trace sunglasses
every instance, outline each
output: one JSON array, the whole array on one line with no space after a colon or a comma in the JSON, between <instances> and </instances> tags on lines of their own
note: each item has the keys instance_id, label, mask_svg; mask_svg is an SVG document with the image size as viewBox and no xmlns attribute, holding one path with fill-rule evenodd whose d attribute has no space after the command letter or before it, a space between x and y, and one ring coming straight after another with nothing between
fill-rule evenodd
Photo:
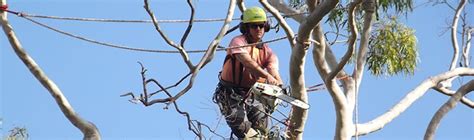
<instances>
[{"instance_id":1,"label":"sunglasses","mask_svg":"<svg viewBox=\"0 0 474 140\"><path fill-rule=\"evenodd\" d=\"M253 29L257 29L257 27L261 29L263 29L265 25L263 24L249 24L249 27Z\"/></svg>"}]
</instances>

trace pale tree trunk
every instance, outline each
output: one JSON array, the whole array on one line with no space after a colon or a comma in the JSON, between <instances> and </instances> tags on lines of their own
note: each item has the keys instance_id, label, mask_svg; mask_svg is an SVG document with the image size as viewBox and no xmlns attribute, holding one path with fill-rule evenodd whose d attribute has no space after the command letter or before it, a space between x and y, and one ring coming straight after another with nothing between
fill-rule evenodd
<instances>
[{"instance_id":1,"label":"pale tree trunk","mask_svg":"<svg viewBox=\"0 0 474 140\"><path fill-rule=\"evenodd\" d=\"M292 48L291 58L290 59L290 79L291 93L295 98L307 103L308 102L304 79L304 69L306 53L310 43L309 38L312 30L321 20L327 13L336 6L339 1L337 0L331 1L325 1L319 5L315 9L310 11L311 13L301 24L298 30L298 36L296 39L296 46ZM305 123L307 118L308 110L300 109L302 108L293 107L291 114L290 123L291 121L289 132L291 139L302 139L304 128Z\"/></svg>"},{"instance_id":2,"label":"pale tree trunk","mask_svg":"<svg viewBox=\"0 0 474 140\"><path fill-rule=\"evenodd\" d=\"M346 89L352 89L350 90L346 90L347 93L343 94L337 83L335 78L336 74L340 72L347 63L352 55L355 53L356 43L357 38L358 34L358 29L355 22L355 12L358 6L362 1L359 0L351 2L349 6L349 25L351 36L350 34L348 48L346 53L338 64L334 71L331 72L328 77L326 77L325 81L327 84L328 90L333 98L336 109L336 127L334 139L337 140L346 140L350 139L352 135L351 135L354 130L353 127L354 126L352 121L353 113L353 106L355 102L355 91L353 83L353 78L349 78L350 84L346 85Z\"/></svg>"},{"instance_id":3,"label":"pale tree trunk","mask_svg":"<svg viewBox=\"0 0 474 140\"><path fill-rule=\"evenodd\" d=\"M53 97L63 113L70 122L79 129L83 133L84 137L83 139L88 140L100 140L100 135L98 130L94 124L83 119L76 113L66 98L62 93L58 86L51 80L47 76L31 57L30 57L22 47L14 32L12 27L9 24L7 18L7 13L4 11L0 11L1 21L2 27L12 47L17 55L23 62L27 66L30 71L35 77L50 93ZM6 5L6 0L1 0L0 5Z\"/></svg>"}]
</instances>

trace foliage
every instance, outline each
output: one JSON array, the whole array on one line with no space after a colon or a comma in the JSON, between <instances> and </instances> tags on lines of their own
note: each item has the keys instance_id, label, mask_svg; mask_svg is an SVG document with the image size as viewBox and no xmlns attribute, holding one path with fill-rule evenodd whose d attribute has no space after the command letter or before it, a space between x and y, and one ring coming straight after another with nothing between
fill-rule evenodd
<instances>
[{"instance_id":1,"label":"foliage","mask_svg":"<svg viewBox=\"0 0 474 140\"><path fill-rule=\"evenodd\" d=\"M328 16L328 19L325 21L330 23L328 24L332 27L337 27L335 28L343 27L347 21L347 12L345 7L344 7L340 4L339 4L335 7L337 8L332 9Z\"/></svg>"},{"instance_id":2,"label":"foliage","mask_svg":"<svg viewBox=\"0 0 474 140\"><path fill-rule=\"evenodd\" d=\"M397 22L396 18L392 18L387 22L382 22L380 27L374 31L370 39L369 44L369 50L367 60L368 69L372 72L371 73L378 76L384 74L393 75L401 73L408 74L412 75L416 67L418 58L416 42L417 42L414 30L407 27Z\"/></svg>"},{"instance_id":3,"label":"foliage","mask_svg":"<svg viewBox=\"0 0 474 140\"><path fill-rule=\"evenodd\" d=\"M29 137L28 133L26 128L22 127L16 127L9 131L10 133L6 139L7 140L27 140Z\"/></svg>"},{"instance_id":4,"label":"foliage","mask_svg":"<svg viewBox=\"0 0 474 140\"><path fill-rule=\"evenodd\" d=\"M412 11L413 9L413 1L411 0L378 0L378 7L381 8L383 12L387 12L390 8L394 8L394 10L398 13L405 13L405 14Z\"/></svg>"}]
</instances>

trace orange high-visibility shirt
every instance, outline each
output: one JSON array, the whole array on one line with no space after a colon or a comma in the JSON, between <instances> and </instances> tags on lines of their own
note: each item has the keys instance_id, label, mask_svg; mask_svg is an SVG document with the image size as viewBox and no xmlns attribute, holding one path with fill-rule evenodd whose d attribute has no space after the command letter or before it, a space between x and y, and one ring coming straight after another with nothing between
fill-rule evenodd
<instances>
[{"instance_id":1,"label":"orange high-visibility shirt","mask_svg":"<svg viewBox=\"0 0 474 140\"><path fill-rule=\"evenodd\" d=\"M273 69L278 70L279 61L277 57L268 46L268 45L264 43L263 48L260 49L255 46L239 48L237 47L248 44L246 40L244 35L239 35L241 36L234 37L230 43L228 48L232 48L227 50L227 54L234 58L226 59L224 63L221 75L221 79L229 83L237 85L241 87L248 88L252 86L256 81L263 82L265 81L265 78L253 76L235 57L234 54L243 53L248 53L252 58L258 64L265 70ZM235 74L235 79L233 78Z\"/></svg>"}]
</instances>

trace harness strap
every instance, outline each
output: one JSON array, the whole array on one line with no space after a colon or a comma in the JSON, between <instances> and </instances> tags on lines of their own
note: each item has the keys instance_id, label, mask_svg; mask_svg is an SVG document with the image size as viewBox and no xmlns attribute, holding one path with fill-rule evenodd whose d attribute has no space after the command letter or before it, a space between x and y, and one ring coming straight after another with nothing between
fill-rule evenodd
<instances>
[{"instance_id":1,"label":"harness strap","mask_svg":"<svg viewBox=\"0 0 474 140\"><path fill-rule=\"evenodd\" d=\"M243 79L243 72L245 69L244 65L239 61L237 61L235 57L233 55L229 54L227 54L223 63L223 67L224 66L226 62L230 59L232 67L232 81L233 83L238 85L239 87L242 83ZM257 46L259 53L260 54L263 50L263 57L262 64L260 64L258 65L262 68L264 68L268 66L268 59L270 58L267 58L268 56L266 49L266 47L264 47L264 44L258 44ZM240 70L238 74L238 76L237 75L236 70L238 64L240 66ZM251 49L250 55L253 56L253 49ZM258 57L257 55L255 59L260 59L259 55ZM248 43L248 36L246 36L246 39ZM238 77L238 82L237 80L237 76ZM256 78L255 76L254 78Z\"/></svg>"}]
</instances>

